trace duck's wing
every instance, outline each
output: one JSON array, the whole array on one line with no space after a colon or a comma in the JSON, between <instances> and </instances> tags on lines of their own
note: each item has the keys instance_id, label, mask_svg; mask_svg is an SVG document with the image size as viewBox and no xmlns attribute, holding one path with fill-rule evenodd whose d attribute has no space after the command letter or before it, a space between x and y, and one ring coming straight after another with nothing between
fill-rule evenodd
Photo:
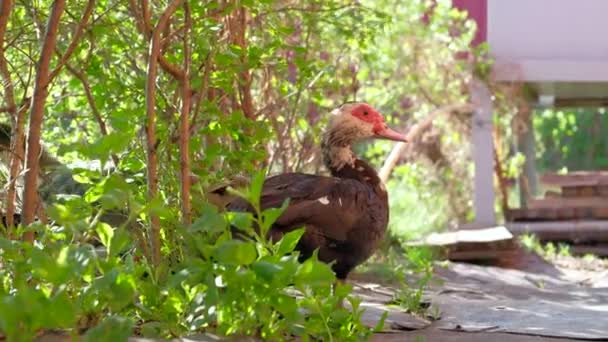
<instances>
[{"instance_id":1,"label":"duck's wing","mask_svg":"<svg viewBox=\"0 0 608 342\"><path fill-rule=\"evenodd\" d=\"M343 241L347 239L348 234L366 213L373 198L370 188L364 184L355 180L311 175L299 173L287 173L268 178L263 185L260 201L261 210L281 207L285 200L289 199L289 205L273 226L273 230L287 232L303 226L308 229L314 229L315 233L335 241ZM227 206L228 211L253 211L250 205L245 199L238 199Z\"/></svg>"}]
</instances>

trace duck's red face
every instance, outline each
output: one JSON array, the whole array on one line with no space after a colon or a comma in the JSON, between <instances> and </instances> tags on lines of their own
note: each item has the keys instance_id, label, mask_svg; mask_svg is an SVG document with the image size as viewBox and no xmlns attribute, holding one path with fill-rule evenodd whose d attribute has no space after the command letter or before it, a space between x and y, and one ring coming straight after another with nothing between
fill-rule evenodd
<instances>
[{"instance_id":1,"label":"duck's red face","mask_svg":"<svg viewBox=\"0 0 608 342\"><path fill-rule=\"evenodd\" d=\"M373 138L387 139L390 140L407 142L406 136L400 133L395 131L387 126L383 117L383 116L367 103L361 103L356 105L351 109L350 114L355 118L362 121L368 125L372 125Z\"/></svg>"}]
</instances>

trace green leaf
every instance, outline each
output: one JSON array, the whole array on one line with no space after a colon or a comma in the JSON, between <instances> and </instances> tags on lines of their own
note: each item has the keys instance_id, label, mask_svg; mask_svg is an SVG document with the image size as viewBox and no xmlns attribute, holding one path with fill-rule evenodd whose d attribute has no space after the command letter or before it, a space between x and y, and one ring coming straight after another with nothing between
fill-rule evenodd
<instances>
[{"instance_id":1,"label":"green leaf","mask_svg":"<svg viewBox=\"0 0 608 342\"><path fill-rule=\"evenodd\" d=\"M276 253L281 256L289 253L293 251L297 245L302 236L305 232L305 228L301 228L292 231L284 235L281 239L277 244Z\"/></svg>"},{"instance_id":2,"label":"green leaf","mask_svg":"<svg viewBox=\"0 0 608 342\"><path fill-rule=\"evenodd\" d=\"M253 263L257 256L256 250L254 244L252 243L235 240L228 240L223 242L220 246L216 248L214 255L218 262L223 263L237 265L247 265Z\"/></svg>"},{"instance_id":3,"label":"green leaf","mask_svg":"<svg viewBox=\"0 0 608 342\"><path fill-rule=\"evenodd\" d=\"M261 228L262 226L262 235L265 236L270 228L282 214L285 211L289 204L289 199L286 199L280 208L271 208L265 209L262 213Z\"/></svg>"},{"instance_id":4,"label":"green leaf","mask_svg":"<svg viewBox=\"0 0 608 342\"><path fill-rule=\"evenodd\" d=\"M315 253L312 257L305 261L296 271L295 278L296 285L301 288L308 286L314 287L331 285L336 279L335 275L331 268L328 264L318 261Z\"/></svg>"},{"instance_id":5,"label":"green leaf","mask_svg":"<svg viewBox=\"0 0 608 342\"><path fill-rule=\"evenodd\" d=\"M343 298L347 297L352 291L352 285L348 284L337 284L337 286L335 288L334 294L336 297Z\"/></svg>"},{"instance_id":6,"label":"green leaf","mask_svg":"<svg viewBox=\"0 0 608 342\"><path fill-rule=\"evenodd\" d=\"M119 229L115 230L109 245L110 246L109 251L109 257L112 258L117 256L123 252L131 246L131 240L129 234L123 230Z\"/></svg>"},{"instance_id":7,"label":"green leaf","mask_svg":"<svg viewBox=\"0 0 608 342\"><path fill-rule=\"evenodd\" d=\"M131 274L124 272L124 269L114 268L95 281L93 285L98 294L102 298L99 298L100 302L108 305L113 312L117 312L133 303L135 295L136 286L134 276Z\"/></svg>"},{"instance_id":8,"label":"green leaf","mask_svg":"<svg viewBox=\"0 0 608 342\"><path fill-rule=\"evenodd\" d=\"M133 334L133 324L132 320L121 316L108 316L101 323L87 332L84 338L84 340L88 342L109 341L127 341L129 337Z\"/></svg>"},{"instance_id":9,"label":"green leaf","mask_svg":"<svg viewBox=\"0 0 608 342\"><path fill-rule=\"evenodd\" d=\"M191 232L198 232L205 231L211 233L218 233L224 231L226 228L227 223L223 216L217 212L217 208L212 205L206 203L203 207L201 211L201 216L193 222L190 228Z\"/></svg>"},{"instance_id":10,"label":"green leaf","mask_svg":"<svg viewBox=\"0 0 608 342\"><path fill-rule=\"evenodd\" d=\"M251 213L239 212L235 212L233 213L229 213L228 215L230 223L233 226L244 232L251 233L252 231L252 226L253 218Z\"/></svg>"},{"instance_id":11,"label":"green leaf","mask_svg":"<svg viewBox=\"0 0 608 342\"><path fill-rule=\"evenodd\" d=\"M252 268L256 274L263 279L268 282L272 282L275 278L277 276L281 274L284 268L280 264L263 260L260 260L253 263Z\"/></svg>"},{"instance_id":12,"label":"green leaf","mask_svg":"<svg viewBox=\"0 0 608 342\"><path fill-rule=\"evenodd\" d=\"M52 320L52 327L57 328L57 327L68 328L73 327L76 321L76 310L75 301L66 294L66 292L61 292L50 299L49 307L52 308L52 315L49 316Z\"/></svg>"},{"instance_id":13,"label":"green leaf","mask_svg":"<svg viewBox=\"0 0 608 342\"><path fill-rule=\"evenodd\" d=\"M164 202L162 198L158 197L155 198L149 202L147 208L150 214L155 214L159 216L161 218L167 218L171 217L171 211L168 207Z\"/></svg>"},{"instance_id":14,"label":"green leaf","mask_svg":"<svg viewBox=\"0 0 608 342\"><path fill-rule=\"evenodd\" d=\"M248 201L257 209L259 209L259 202L262 191L263 186L265 179L265 175L266 173L264 169L255 173L251 181L250 188L248 196Z\"/></svg>"},{"instance_id":15,"label":"green leaf","mask_svg":"<svg viewBox=\"0 0 608 342\"><path fill-rule=\"evenodd\" d=\"M97 224L96 231L97 232L101 242L108 250L109 252L110 243L114 235L114 230L111 226L104 222L101 222Z\"/></svg>"}]
</instances>

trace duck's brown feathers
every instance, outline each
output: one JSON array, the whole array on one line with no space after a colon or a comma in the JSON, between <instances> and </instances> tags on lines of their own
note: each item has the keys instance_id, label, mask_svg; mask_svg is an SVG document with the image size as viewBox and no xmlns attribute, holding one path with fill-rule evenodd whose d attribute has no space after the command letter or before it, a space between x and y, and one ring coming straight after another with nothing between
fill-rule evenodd
<instances>
[{"instance_id":1,"label":"duck's brown feathers","mask_svg":"<svg viewBox=\"0 0 608 342\"><path fill-rule=\"evenodd\" d=\"M343 166L339 171L331 170L335 177L328 177L297 173L282 174L268 178L264 184L260 201L261 209L280 207L289 197L289 205L272 227L269 235L274 239L278 239L285 233L302 227L306 230L297 248L303 258L309 257L315 249L319 248L319 259L327 263L335 262L332 266L338 277L344 279L352 269L370 256L383 236L388 222L388 210L387 195L374 169L361 160L356 160L354 165ZM251 211L251 207L245 200L239 199L227 206L229 211Z\"/></svg>"}]
</instances>

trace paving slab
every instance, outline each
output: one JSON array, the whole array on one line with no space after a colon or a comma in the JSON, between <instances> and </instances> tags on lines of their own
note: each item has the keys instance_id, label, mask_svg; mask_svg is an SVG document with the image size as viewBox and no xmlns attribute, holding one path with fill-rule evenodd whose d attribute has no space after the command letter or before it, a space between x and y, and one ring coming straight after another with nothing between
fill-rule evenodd
<instances>
[{"instance_id":1,"label":"paving slab","mask_svg":"<svg viewBox=\"0 0 608 342\"><path fill-rule=\"evenodd\" d=\"M442 313L442 318L435 327L448 330L503 332L551 337L572 338L595 340L608 340L608 288L587 286L549 275L492 267L453 263L447 268L437 270L437 276L445 281L444 287L435 289L431 300L438 305Z\"/></svg>"}]
</instances>

